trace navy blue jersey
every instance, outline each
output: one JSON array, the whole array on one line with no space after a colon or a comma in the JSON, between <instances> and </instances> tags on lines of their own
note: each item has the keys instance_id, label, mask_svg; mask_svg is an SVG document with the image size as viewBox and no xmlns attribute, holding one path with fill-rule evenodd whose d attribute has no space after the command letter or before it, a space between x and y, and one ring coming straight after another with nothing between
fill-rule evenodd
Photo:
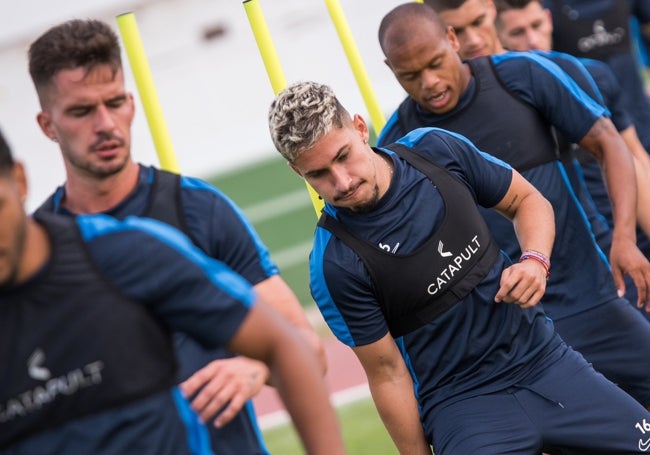
<instances>
[{"instance_id":1,"label":"navy blue jersey","mask_svg":"<svg viewBox=\"0 0 650 455\"><path fill-rule=\"evenodd\" d=\"M632 117L637 128L639 137L646 150L650 150L650 104L644 90L644 85L639 73L638 65L630 43L629 17L632 15L642 24L650 23L650 3L644 0L544 0L544 6L551 11L554 25L553 40L555 49L581 57L595 58L604 62L611 68L622 88L627 111Z\"/></svg>"},{"instance_id":2,"label":"navy blue jersey","mask_svg":"<svg viewBox=\"0 0 650 455\"><path fill-rule=\"evenodd\" d=\"M560 137L560 146L569 149L573 159L569 162L563 159L567 175L572 183L577 196L587 215L597 242L607 256L610 252L612 240L612 229L614 225L612 208L600 165L590 153L575 145L564 144ZM568 54L555 51L547 52L537 52L555 62L573 78L588 94L608 108L611 120L619 132L633 126L633 120L626 110L626 105L622 90L610 68L602 61L584 58L578 59ZM650 258L650 241L641 229L637 227L637 245L646 256ZM631 277L626 277L626 298L634 304L638 297L635 285Z\"/></svg>"},{"instance_id":3,"label":"navy blue jersey","mask_svg":"<svg viewBox=\"0 0 650 455\"><path fill-rule=\"evenodd\" d=\"M502 254L484 280L466 297L432 322L396 339L415 382L423 416L427 416L435 406L445 401L503 389L544 364L541 360L559 341L552 326L540 308L524 310L515 305L494 302L502 270L510 264L509 260ZM313 296L331 329L340 341L352 347L373 343L388 334L388 326L367 270L358 255L341 240L322 227L317 227L310 262L311 286ZM389 189L371 213L358 214L326 204L325 211L345 225L347 229L384 249L397 255L406 255L421 246L440 225L445 213L445 207L438 191L425 175L389 150L381 149L377 152L391 154L394 164L394 175ZM470 190L478 204L491 208L504 197L511 182L512 170L507 164L480 152L461 136L443 130L426 128L414 131L405 138L403 143L430 158L459 178Z\"/></svg>"},{"instance_id":4,"label":"navy blue jersey","mask_svg":"<svg viewBox=\"0 0 650 455\"><path fill-rule=\"evenodd\" d=\"M593 59L583 58L579 59L568 54L556 51L545 52L541 51L533 51L549 59L555 63L570 76L587 94L607 108L609 112L607 116L611 119L618 131L622 131L629 127L633 124L633 119L626 110L621 88L612 71L605 63Z\"/></svg>"},{"instance_id":5,"label":"navy blue jersey","mask_svg":"<svg viewBox=\"0 0 650 455\"><path fill-rule=\"evenodd\" d=\"M180 205L188 235L206 254L223 262L253 285L279 273L279 269L272 261L268 250L259 237L254 228L245 218L240 209L225 195L216 188L197 178L180 176ZM230 423L220 430L211 425L207 425L215 451L222 455L240 455L243 449L246 453L257 455L267 454L257 423L253 406L250 402ZM182 333L175 333L175 339L179 360L179 380L183 380L214 359L231 356L224 348L208 350ZM141 216L145 213L149 204L153 186L154 172L152 167L140 166L139 180L133 192L119 204L105 213L121 220L131 215ZM42 208L66 215L74 215L61 205L66 189L62 186L56 190L51 199L53 205L45 204Z\"/></svg>"},{"instance_id":6,"label":"navy blue jersey","mask_svg":"<svg viewBox=\"0 0 650 455\"><path fill-rule=\"evenodd\" d=\"M241 325L255 299L255 294L250 284L219 261L206 257L182 234L158 221L130 217L121 222L105 215L78 216L76 222L92 265L92 271L118 295L137 305L143 305L157 321L171 331L184 332L209 348L226 346ZM206 441L203 428L196 425L196 416L190 411L187 401L175 390L167 390L85 417L78 417L55 428L43 431L13 445L2 453L15 454L58 453L74 455L82 453L105 454L173 454L210 453L210 446L200 445ZM60 296L59 290L39 285L50 271L47 265L26 284L32 291L28 298L46 302L50 294ZM65 329L70 343L84 342L74 337L75 325L97 323L83 319L95 316L92 302L86 302ZM107 318L102 322L115 325L116 334L121 321ZM52 255L64 254L55 241L52 247ZM16 291L4 290L7 300ZM45 364L47 368L47 344L44 344ZM76 288L84 287L86 282L77 284ZM121 380L128 381L128 374ZM174 362L173 355L168 362Z\"/></svg>"},{"instance_id":7,"label":"navy blue jersey","mask_svg":"<svg viewBox=\"0 0 650 455\"><path fill-rule=\"evenodd\" d=\"M241 211L227 196L213 186L199 179L181 175L181 205L185 218L190 237L205 253L224 262L254 285L280 272L272 261L267 248L260 239L252 225L246 220ZM146 209L152 185L153 171L151 167L140 166L140 174L137 186L129 196L115 207L105 213L119 219L132 215L142 216ZM66 192L62 185L54 193L54 213L72 215L61 204Z\"/></svg>"},{"instance_id":8,"label":"navy blue jersey","mask_svg":"<svg viewBox=\"0 0 650 455\"><path fill-rule=\"evenodd\" d=\"M540 112L549 122L564 134L572 142L579 142L593 125L597 119L608 113L607 109L588 95L558 65L535 53L527 52L509 52L489 57L500 79L508 90L522 101L530 105ZM462 95L457 106L451 112L439 115L424 111L417 107L420 116L423 122L434 122L451 115L463 109L472 101L475 84L473 78L468 88ZM378 145L394 142L408 132L401 129L396 112L393 112L378 138Z\"/></svg>"},{"instance_id":9,"label":"navy blue jersey","mask_svg":"<svg viewBox=\"0 0 650 455\"><path fill-rule=\"evenodd\" d=\"M607 260L602 251L595 242L584 212L559 161L552 161L521 172L553 205L556 222L556 237L552 255L553 269L543 301L547 313L554 319L566 317L615 299L617 295ZM489 57L495 72L505 89L500 96L512 96L535 108L548 123L560 131L572 142L578 142L606 110L583 91L555 64L535 54L512 52ZM418 110L418 116L422 123L433 126L443 119L455 118L459 122L470 112L482 118L479 112L467 108L474 101L477 84L473 77L470 86L462 96L456 108L441 116ZM515 259L521 254L511 223L494 213L485 212L488 223L499 245ZM502 112L499 119L494 119L495 124L484 126L486 119L481 120L481 126L466 136L485 152L495 153L476 140L481 136L481 142L489 136L490 128L505 128L521 128L516 119L510 118L494 95L495 110ZM401 128L396 112L389 120L379 139L380 145L394 141L405 133Z\"/></svg>"},{"instance_id":10,"label":"navy blue jersey","mask_svg":"<svg viewBox=\"0 0 650 455\"><path fill-rule=\"evenodd\" d=\"M593 233L599 245L605 253L609 253L611 247L612 237L611 206L609 206L609 197L602 178L600 167L591 154L568 142L559 133L558 140L561 159L572 187L586 214ZM568 54L558 52L533 51L557 64L561 68L590 96L608 109L612 121L619 132L631 125L631 119L623 107L620 91L612 73L604 63L589 59L578 59ZM609 218L606 211L601 211L603 196L609 210ZM635 287L631 287L633 291L636 296ZM592 174L595 169L597 175Z\"/></svg>"},{"instance_id":11,"label":"navy blue jersey","mask_svg":"<svg viewBox=\"0 0 650 455\"><path fill-rule=\"evenodd\" d=\"M609 67L601 61L590 59L582 58L577 60L582 64L594 81L602 97L602 102L611 111L611 119L619 132L633 126L633 120L626 110L626 105L623 92L615 76ZM577 149L576 153L581 166L581 173L586 186L599 214L601 214L610 228L614 226L613 213L606 187L599 164L592 155L582 149ZM650 258L650 241L641 229L637 229L637 243L642 252ZM559 65L561 61L575 59L567 54L551 51L550 56ZM599 240L599 243L607 254L611 246L611 239L604 242ZM632 301L636 301L636 291L633 283L629 283L628 289L632 289L633 293L628 296ZM567 67L560 65L563 69L573 76ZM581 202L586 205L581 197Z\"/></svg>"}]
</instances>

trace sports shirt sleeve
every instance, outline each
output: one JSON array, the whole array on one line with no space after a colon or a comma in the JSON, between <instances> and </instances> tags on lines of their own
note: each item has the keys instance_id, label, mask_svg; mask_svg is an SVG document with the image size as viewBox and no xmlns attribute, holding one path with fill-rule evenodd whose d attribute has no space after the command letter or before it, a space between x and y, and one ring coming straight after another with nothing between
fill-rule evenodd
<instances>
[{"instance_id":1,"label":"sports shirt sleeve","mask_svg":"<svg viewBox=\"0 0 650 455\"><path fill-rule=\"evenodd\" d=\"M553 51L549 52L537 51L532 51L554 62L574 80L578 85L582 89L593 99L606 107L603 94L595 79L594 79L581 60L569 54Z\"/></svg>"},{"instance_id":2,"label":"sports shirt sleeve","mask_svg":"<svg viewBox=\"0 0 650 455\"><path fill-rule=\"evenodd\" d=\"M597 120L607 113L607 109L593 99L583 90L558 65L547 59L531 52L508 52L503 54L493 55L492 59L499 77L507 89L520 99L536 108L546 119L563 133L570 142L578 143L582 139Z\"/></svg>"},{"instance_id":3,"label":"sports shirt sleeve","mask_svg":"<svg viewBox=\"0 0 650 455\"><path fill-rule=\"evenodd\" d=\"M469 190L473 193L478 204L487 208L493 207L501 201L509 189L512 178L512 167L504 161L478 149L469 139L462 135L448 130L437 128L422 128L412 131L397 142L413 148L445 168L465 183Z\"/></svg>"},{"instance_id":4,"label":"sports shirt sleeve","mask_svg":"<svg viewBox=\"0 0 650 455\"><path fill-rule=\"evenodd\" d=\"M86 215L76 218L81 232L94 261L109 282L113 284L119 293L144 304L173 331L185 332L207 347L221 347L227 345L247 315L250 307L255 302L255 293L247 282L222 263L205 255L181 232L157 220L129 217L122 221L103 215Z\"/></svg>"},{"instance_id":5,"label":"sports shirt sleeve","mask_svg":"<svg viewBox=\"0 0 650 455\"><path fill-rule=\"evenodd\" d=\"M361 259L349 248L324 228L317 227L315 235L314 247L310 256L310 284L312 295L330 329L339 340L350 347L366 345L383 338L389 331L382 311L373 291L371 279Z\"/></svg>"},{"instance_id":6,"label":"sports shirt sleeve","mask_svg":"<svg viewBox=\"0 0 650 455\"><path fill-rule=\"evenodd\" d=\"M591 59L580 59L598 86L603 97L604 103L611 113L611 118L618 131L622 131L633 125L633 120L627 109L623 92L621 87L616 77L610 68L603 62Z\"/></svg>"},{"instance_id":7,"label":"sports shirt sleeve","mask_svg":"<svg viewBox=\"0 0 650 455\"><path fill-rule=\"evenodd\" d=\"M279 273L279 269L272 260L268 249L259 236L255 229L237 205L225 194L203 180L181 176L182 203L188 227L193 237L210 256L218 259L223 262L254 285L270 277Z\"/></svg>"},{"instance_id":8,"label":"sports shirt sleeve","mask_svg":"<svg viewBox=\"0 0 650 455\"><path fill-rule=\"evenodd\" d=\"M363 262L355 252L325 229L317 227L313 248L310 258L310 280L312 294L330 328L340 341L352 347L369 344L378 340L388 333L388 327L376 296L372 280ZM436 128L419 128L398 141L431 158L459 178L470 190L479 204L490 207L502 200L510 185L512 178L512 168L505 163L476 149L469 141L460 135ZM401 182L389 191L394 193L390 201L381 201L386 210L360 216L355 225L366 225L371 236L373 231L391 232L400 231L400 237L408 239L400 247L401 254L407 254L425 242L443 217L440 195L425 175L411 167L403 160L395 157L394 182ZM354 229L357 234L374 242L382 242L384 237L368 237ZM337 218L337 209L327 204L325 210L331 215Z\"/></svg>"}]
</instances>

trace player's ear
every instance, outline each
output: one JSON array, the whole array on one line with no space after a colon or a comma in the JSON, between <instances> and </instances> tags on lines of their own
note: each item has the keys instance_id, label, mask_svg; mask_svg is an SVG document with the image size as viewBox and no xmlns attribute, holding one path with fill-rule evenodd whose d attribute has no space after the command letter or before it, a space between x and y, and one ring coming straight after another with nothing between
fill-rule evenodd
<instances>
[{"instance_id":1,"label":"player's ear","mask_svg":"<svg viewBox=\"0 0 650 455\"><path fill-rule=\"evenodd\" d=\"M37 115L36 119L39 126L41 130L45 135L47 137L53 141L57 143L57 136L52 124L51 117L50 113L46 111L40 111Z\"/></svg>"},{"instance_id":2,"label":"player's ear","mask_svg":"<svg viewBox=\"0 0 650 455\"><path fill-rule=\"evenodd\" d=\"M28 183L26 174L24 166L21 162L16 162L13 166L12 173L12 177L13 181L16 186L21 202L24 203L27 197L28 193Z\"/></svg>"},{"instance_id":3,"label":"player's ear","mask_svg":"<svg viewBox=\"0 0 650 455\"><path fill-rule=\"evenodd\" d=\"M367 143L369 139L369 130L366 122L364 118L359 114L355 114L352 121L354 129L360 134L362 140Z\"/></svg>"}]
</instances>

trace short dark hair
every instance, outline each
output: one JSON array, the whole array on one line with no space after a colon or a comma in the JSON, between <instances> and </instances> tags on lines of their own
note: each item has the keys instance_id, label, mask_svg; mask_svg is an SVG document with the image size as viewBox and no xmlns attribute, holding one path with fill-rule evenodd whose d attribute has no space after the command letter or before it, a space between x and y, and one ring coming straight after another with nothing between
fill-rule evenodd
<instances>
[{"instance_id":1,"label":"short dark hair","mask_svg":"<svg viewBox=\"0 0 650 455\"><path fill-rule=\"evenodd\" d=\"M121 51L117 35L108 24L97 20L88 19L86 20L74 19L50 28L32 43L28 51L30 75L38 93L50 83L52 78L61 70L68 70L83 67L88 72L98 65L109 64L115 73L121 68Z\"/></svg>"},{"instance_id":2,"label":"short dark hair","mask_svg":"<svg viewBox=\"0 0 650 455\"><path fill-rule=\"evenodd\" d=\"M15 163L9 145L0 129L0 173L5 173L9 171L13 167Z\"/></svg>"},{"instance_id":3,"label":"short dark hair","mask_svg":"<svg viewBox=\"0 0 650 455\"><path fill-rule=\"evenodd\" d=\"M431 7L437 12L441 12L447 10L460 8L467 0L423 0L423 3Z\"/></svg>"},{"instance_id":4,"label":"short dark hair","mask_svg":"<svg viewBox=\"0 0 650 455\"><path fill-rule=\"evenodd\" d=\"M493 0L497 11L497 14L501 13L505 11L516 9L524 9L528 4L536 2L541 4L541 0Z\"/></svg>"},{"instance_id":5,"label":"short dark hair","mask_svg":"<svg viewBox=\"0 0 650 455\"><path fill-rule=\"evenodd\" d=\"M406 40L411 36L409 24L415 21L427 20L432 24L437 26L438 30L443 34L446 30L446 26L444 22L432 8L425 4L414 2L410 2L399 5L391 10L383 17L378 30L378 38L381 49L386 54L387 43L386 42L386 35L395 23L401 31L399 39ZM394 35L392 39L398 39Z\"/></svg>"}]
</instances>

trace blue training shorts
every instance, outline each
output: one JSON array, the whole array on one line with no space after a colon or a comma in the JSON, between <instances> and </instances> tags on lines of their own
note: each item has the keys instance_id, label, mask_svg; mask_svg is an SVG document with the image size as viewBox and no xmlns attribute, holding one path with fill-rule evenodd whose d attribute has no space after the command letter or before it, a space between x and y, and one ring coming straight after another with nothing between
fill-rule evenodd
<instances>
[{"instance_id":1,"label":"blue training shorts","mask_svg":"<svg viewBox=\"0 0 650 455\"><path fill-rule=\"evenodd\" d=\"M505 454L538 455L543 451L553 454L635 454L650 453L650 412L588 364L581 355L567 347L565 353L535 377L503 391L461 400L437 409L432 424L432 441L436 455L465 455L469 454L494 455Z\"/></svg>"},{"instance_id":2,"label":"blue training shorts","mask_svg":"<svg viewBox=\"0 0 650 455\"><path fill-rule=\"evenodd\" d=\"M650 407L650 322L625 299L616 299L591 309L553 322L557 331L567 344L580 353L601 373L635 398L646 407Z\"/></svg>"}]
</instances>

